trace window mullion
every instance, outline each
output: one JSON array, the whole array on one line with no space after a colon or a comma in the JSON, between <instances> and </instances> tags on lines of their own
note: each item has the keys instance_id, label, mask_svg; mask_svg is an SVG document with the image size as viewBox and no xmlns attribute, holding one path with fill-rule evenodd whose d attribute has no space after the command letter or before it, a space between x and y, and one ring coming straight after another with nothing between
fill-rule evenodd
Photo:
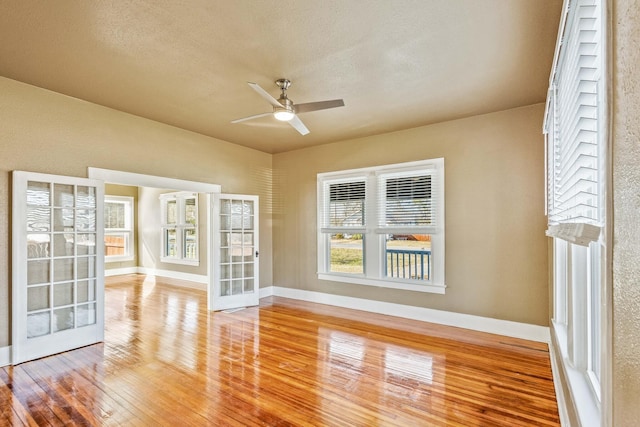
<instances>
[{"instance_id":1,"label":"window mullion","mask_svg":"<svg viewBox=\"0 0 640 427\"><path fill-rule=\"evenodd\" d=\"M365 224L366 225L364 254L365 272L366 277L378 278L382 277L382 245L380 237L375 231L379 213L376 208L377 203L378 187L376 175L372 173L367 176L367 181L365 203Z\"/></svg>"}]
</instances>

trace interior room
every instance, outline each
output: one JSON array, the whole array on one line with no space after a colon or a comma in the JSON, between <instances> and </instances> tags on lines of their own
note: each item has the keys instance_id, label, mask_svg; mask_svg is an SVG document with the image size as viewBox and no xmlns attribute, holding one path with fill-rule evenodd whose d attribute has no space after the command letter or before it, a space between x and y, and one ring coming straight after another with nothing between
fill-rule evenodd
<instances>
[{"instance_id":1,"label":"interior room","mask_svg":"<svg viewBox=\"0 0 640 427\"><path fill-rule=\"evenodd\" d=\"M188 5L147 1L117 3L25 0L0 5L0 402L0 425L504 425L633 426L640 417L640 363L639 227L640 97L640 11L635 0L350 1L192 1Z\"/></svg>"}]
</instances>

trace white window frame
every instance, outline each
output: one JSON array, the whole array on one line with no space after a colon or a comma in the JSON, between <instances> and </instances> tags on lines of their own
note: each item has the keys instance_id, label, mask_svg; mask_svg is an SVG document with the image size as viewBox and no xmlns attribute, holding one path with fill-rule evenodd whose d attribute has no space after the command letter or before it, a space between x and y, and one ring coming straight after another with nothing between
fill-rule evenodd
<instances>
[{"instance_id":1,"label":"white window frame","mask_svg":"<svg viewBox=\"0 0 640 427\"><path fill-rule=\"evenodd\" d=\"M129 196L123 196L105 195L104 200L105 206L109 203L116 203L124 205L125 213L125 228L105 228L104 234L106 246L106 238L111 235L124 235L126 243L124 255L106 255L106 247L105 249L105 262L112 262L129 261L134 259L134 198Z\"/></svg>"},{"instance_id":2,"label":"white window frame","mask_svg":"<svg viewBox=\"0 0 640 427\"><path fill-rule=\"evenodd\" d=\"M608 383L606 367L608 363L606 320L607 316L605 271L607 247L606 228L607 149L606 42L606 5L600 0L565 0L551 76L544 122L547 187L546 210L549 226L546 234L554 240L554 307L552 331L575 409L582 425L603 424L611 409L603 406L610 402L603 401Z\"/></svg>"},{"instance_id":3,"label":"white window frame","mask_svg":"<svg viewBox=\"0 0 640 427\"><path fill-rule=\"evenodd\" d=\"M199 230L198 217L199 213L198 206L198 193L188 192L174 192L160 195L161 209L161 262L195 266L199 266ZM187 244L185 234L187 230L195 230L195 258L187 258L185 255L185 249ZM186 222L186 200L195 198L196 224L190 224ZM175 230L176 234L176 244L175 255L171 256L167 254L167 230ZM175 224L170 224L166 222L167 214L167 206L170 201L175 201L177 206L177 216Z\"/></svg>"},{"instance_id":4,"label":"white window frame","mask_svg":"<svg viewBox=\"0 0 640 427\"><path fill-rule=\"evenodd\" d=\"M445 267L444 162L443 158L340 171L317 174L318 216L317 238L318 248L318 278L324 280L351 283L396 289L445 294ZM431 188L433 204L433 225L389 228L380 225L380 219L384 214L379 199L382 191L379 177L402 177L402 176L427 174L431 176ZM419 280L385 277L385 246L386 234L429 234L431 238L431 273L430 280ZM359 181L364 180L366 184L365 197L365 224L361 226L341 227L327 227L325 211L328 207L328 186L335 183ZM364 274L339 273L330 271L329 241L331 234L344 232L346 230L363 235Z\"/></svg>"}]
</instances>

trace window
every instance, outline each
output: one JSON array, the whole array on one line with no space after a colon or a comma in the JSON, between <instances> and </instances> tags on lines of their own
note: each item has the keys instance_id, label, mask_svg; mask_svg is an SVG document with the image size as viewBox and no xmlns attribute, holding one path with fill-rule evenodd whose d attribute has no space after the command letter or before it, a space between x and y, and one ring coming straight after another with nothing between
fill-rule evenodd
<instances>
[{"instance_id":1,"label":"window","mask_svg":"<svg viewBox=\"0 0 640 427\"><path fill-rule=\"evenodd\" d=\"M428 292L444 293L444 158L431 160L336 172L318 174L318 272L321 279Z\"/></svg>"},{"instance_id":2,"label":"window","mask_svg":"<svg viewBox=\"0 0 640 427\"><path fill-rule=\"evenodd\" d=\"M176 193L168 193L160 195L162 216L161 225L162 238L161 261L172 263L195 265L199 265L198 230L198 193L178 192Z\"/></svg>"},{"instance_id":3,"label":"window","mask_svg":"<svg viewBox=\"0 0 640 427\"><path fill-rule=\"evenodd\" d=\"M600 0L567 0L555 54L547 103L544 127L546 146L548 236L554 238L554 297L553 330L574 403L583 424L601 418L600 412L602 389L601 375L604 355L602 337L604 277L606 242L602 231L606 223L605 212L605 192L606 126L604 64L601 48L604 44L604 12Z\"/></svg>"},{"instance_id":4,"label":"window","mask_svg":"<svg viewBox=\"0 0 640 427\"><path fill-rule=\"evenodd\" d=\"M134 242L133 229L134 201L133 197L117 196L105 196L104 212L105 235L104 233L106 262L134 260Z\"/></svg>"}]
</instances>

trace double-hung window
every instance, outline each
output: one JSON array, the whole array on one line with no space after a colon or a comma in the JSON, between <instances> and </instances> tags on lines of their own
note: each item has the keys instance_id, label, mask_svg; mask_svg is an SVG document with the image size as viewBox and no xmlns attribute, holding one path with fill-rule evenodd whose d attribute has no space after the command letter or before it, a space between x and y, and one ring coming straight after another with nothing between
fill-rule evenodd
<instances>
[{"instance_id":1,"label":"double-hung window","mask_svg":"<svg viewBox=\"0 0 640 427\"><path fill-rule=\"evenodd\" d=\"M174 192L160 195L162 219L161 231L162 235L161 261L172 263L194 265L199 265L198 230L198 194L187 192Z\"/></svg>"},{"instance_id":2,"label":"double-hung window","mask_svg":"<svg viewBox=\"0 0 640 427\"><path fill-rule=\"evenodd\" d=\"M134 213L134 201L133 197L119 196L105 196L104 209L104 215L105 231L104 235L105 245L105 261L110 262L125 261L134 259L133 217Z\"/></svg>"},{"instance_id":3,"label":"double-hung window","mask_svg":"<svg viewBox=\"0 0 640 427\"><path fill-rule=\"evenodd\" d=\"M584 423L600 419L599 408L601 404L603 354L603 320L604 270L607 243L603 231L605 227L606 149L605 70L602 49L604 45L604 9L601 0L566 0L547 100L544 128L546 146L548 235L554 239L554 296L553 333L563 365L580 419Z\"/></svg>"},{"instance_id":4,"label":"double-hung window","mask_svg":"<svg viewBox=\"0 0 640 427\"><path fill-rule=\"evenodd\" d=\"M336 172L318 174L318 272L321 279L428 292L444 293L444 159L431 160Z\"/></svg>"}]
</instances>

